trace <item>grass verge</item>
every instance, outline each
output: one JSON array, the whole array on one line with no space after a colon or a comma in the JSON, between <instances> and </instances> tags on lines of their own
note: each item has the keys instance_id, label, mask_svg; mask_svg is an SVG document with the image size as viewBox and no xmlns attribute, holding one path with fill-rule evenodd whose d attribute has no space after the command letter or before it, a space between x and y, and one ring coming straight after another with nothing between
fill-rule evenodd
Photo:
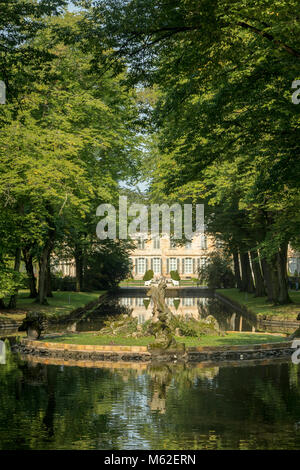
<instances>
[{"instance_id":1,"label":"grass verge","mask_svg":"<svg viewBox=\"0 0 300 470\"><path fill-rule=\"evenodd\" d=\"M255 333L229 333L224 336L206 336L200 339L191 337L175 337L176 341L183 343L188 347L203 346L216 346L254 344L273 343L275 342L286 341L286 336L271 335ZM81 345L110 345L145 346L154 341L154 337L130 338L123 336L99 336L94 333L82 333L78 334L69 334L53 337L44 338L42 341Z\"/></svg>"},{"instance_id":2,"label":"grass verge","mask_svg":"<svg viewBox=\"0 0 300 470\"><path fill-rule=\"evenodd\" d=\"M256 297L252 294L241 292L237 289L233 288L234 289L218 289L215 291L226 297L248 308L247 309L259 316L266 315L270 320L273 316L277 320L295 320L300 312L300 291L289 291L290 298L294 302L288 305L276 306L272 305L272 303L267 301L267 297Z\"/></svg>"},{"instance_id":3,"label":"grass verge","mask_svg":"<svg viewBox=\"0 0 300 470\"><path fill-rule=\"evenodd\" d=\"M28 297L29 291L24 290L19 293L17 301L17 310L0 310L0 319L22 320L28 311L36 311L48 314L57 314L55 315L67 314L80 307L83 307L90 302L96 299L106 291L86 292L53 292L53 297L47 299L49 305L39 305L32 299Z\"/></svg>"}]
</instances>

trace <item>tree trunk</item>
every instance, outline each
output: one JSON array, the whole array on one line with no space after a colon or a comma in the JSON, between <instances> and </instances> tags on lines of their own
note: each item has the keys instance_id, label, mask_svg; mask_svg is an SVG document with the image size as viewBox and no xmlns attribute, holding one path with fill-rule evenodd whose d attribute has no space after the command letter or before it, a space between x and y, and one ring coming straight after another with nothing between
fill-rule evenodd
<instances>
[{"instance_id":1,"label":"tree trunk","mask_svg":"<svg viewBox=\"0 0 300 470\"><path fill-rule=\"evenodd\" d=\"M38 294L37 303L42 304L40 305L47 304L45 286L46 288L46 281L47 261L48 251L46 247L43 250L40 260L39 265L39 290Z\"/></svg>"},{"instance_id":2,"label":"tree trunk","mask_svg":"<svg viewBox=\"0 0 300 470\"><path fill-rule=\"evenodd\" d=\"M254 293L254 285L250 264L248 251L240 254L241 261L242 275L242 291L250 293Z\"/></svg>"},{"instance_id":3,"label":"tree trunk","mask_svg":"<svg viewBox=\"0 0 300 470\"><path fill-rule=\"evenodd\" d=\"M49 230L49 237L44 246L42 252L39 262L39 289L38 296L36 302L42 305L47 303L46 295L47 297L46 283L48 264L49 257L52 250L55 236L55 230Z\"/></svg>"},{"instance_id":4,"label":"tree trunk","mask_svg":"<svg viewBox=\"0 0 300 470\"><path fill-rule=\"evenodd\" d=\"M16 250L15 258L14 271L19 272L20 268L21 258L21 248L18 247ZM17 299L18 289L16 289L14 294L10 297L10 300L8 306L9 309L15 309L16 307L16 303Z\"/></svg>"},{"instance_id":5,"label":"tree trunk","mask_svg":"<svg viewBox=\"0 0 300 470\"><path fill-rule=\"evenodd\" d=\"M261 261L263 274L267 296L267 300L269 301L273 301L273 289L271 273L271 269L270 265L265 258L261 258Z\"/></svg>"},{"instance_id":6,"label":"tree trunk","mask_svg":"<svg viewBox=\"0 0 300 470\"><path fill-rule=\"evenodd\" d=\"M83 290L83 255L82 251L80 247L76 247L74 255L75 259L76 269L76 292L79 292Z\"/></svg>"},{"instance_id":7,"label":"tree trunk","mask_svg":"<svg viewBox=\"0 0 300 470\"><path fill-rule=\"evenodd\" d=\"M36 286L36 279L34 274L33 263L33 257L27 249L23 249L23 254L26 270L28 277L30 293L29 298L36 298L38 294Z\"/></svg>"},{"instance_id":8,"label":"tree trunk","mask_svg":"<svg viewBox=\"0 0 300 470\"><path fill-rule=\"evenodd\" d=\"M266 295L264 283L264 279L262 274L260 265L259 260L259 256L257 251L250 251L250 253L252 268L254 276L255 284L255 297L263 297Z\"/></svg>"},{"instance_id":9,"label":"tree trunk","mask_svg":"<svg viewBox=\"0 0 300 470\"><path fill-rule=\"evenodd\" d=\"M239 255L238 251L234 251L233 254L234 267L235 279L237 288L241 290L242 288L242 281L241 277L239 259Z\"/></svg>"},{"instance_id":10,"label":"tree trunk","mask_svg":"<svg viewBox=\"0 0 300 470\"><path fill-rule=\"evenodd\" d=\"M4 302L3 299L0 299L0 309L5 309L6 307Z\"/></svg>"},{"instance_id":11,"label":"tree trunk","mask_svg":"<svg viewBox=\"0 0 300 470\"><path fill-rule=\"evenodd\" d=\"M263 262L264 271L266 271L267 275L265 278L267 282L267 288L268 300L272 301L276 305L287 304L291 302L288 292L287 260L287 244L283 244L279 249L277 253L273 255L271 259Z\"/></svg>"},{"instance_id":12,"label":"tree trunk","mask_svg":"<svg viewBox=\"0 0 300 470\"><path fill-rule=\"evenodd\" d=\"M45 281L46 285L45 284L46 296L49 297L53 297L52 290L51 276L50 263L50 258L51 252L49 251L47 259L46 279Z\"/></svg>"},{"instance_id":13,"label":"tree trunk","mask_svg":"<svg viewBox=\"0 0 300 470\"><path fill-rule=\"evenodd\" d=\"M287 255L288 245L286 244L282 244L277 255L277 267L278 277L279 289L278 304L287 304L292 302L289 296L288 289L288 285L287 262Z\"/></svg>"}]
</instances>

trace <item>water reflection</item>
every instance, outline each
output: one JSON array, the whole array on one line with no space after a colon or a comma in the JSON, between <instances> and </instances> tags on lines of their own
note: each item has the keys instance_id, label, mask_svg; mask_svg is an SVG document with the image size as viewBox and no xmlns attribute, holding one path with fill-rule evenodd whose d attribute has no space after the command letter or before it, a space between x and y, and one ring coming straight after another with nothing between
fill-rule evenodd
<instances>
[{"instance_id":1,"label":"water reflection","mask_svg":"<svg viewBox=\"0 0 300 470\"><path fill-rule=\"evenodd\" d=\"M222 330L227 331L255 331L257 324L257 320L255 315L246 312L242 314L236 312L230 307L213 297L192 296L172 297L170 296L166 298L166 303L174 315L179 315L185 318L193 318L197 320L203 319L210 315L214 317L218 322ZM152 315L153 302L149 298L135 295L130 296L126 295L119 298L120 305L127 308L131 312L132 316L138 319L138 323L141 324L150 319Z\"/></svg>"},{"instance_id":2,"label":"water reflection","mask_svg":"<svg viewBox=\"0 0 300 470\"><path fill-rule=\"evenodd\" d=\"M9 353L6 365L0 366L0 449L205 449L300 449L300 368L290 362L238 367L193 365L181 364L163 365L127 364L96 368L40 364L33 361L24 361Z\"/></svg>"},{"instance_id":3,"label":"water reflection","mask_svg":"<svg viewBox=\"0 0 300 470\"><path fill-rule=\"evenodd\" d=\"M169 292L165 301L174 315L179 315L187 319L192 318L198 319L205 318L209 315L213 316L217 320L221 330L228 331L256 331L258 328L256 316L245 311L243 314L234 310L228 305L213 297L204 297L205 293L192 294L181 292L179 296L175 296ZM151 318L153 304L151 299L142 295L125 293L127 295L108 295L104 297L102 303L94 310L72 319L66 320L66 323L56 323L48 326L47 333L56 332L71 332L98 331L103 327L105 318L123 313L131 313L133 317L138 318L138 324L142 324ZM5 336L5 330L0 330L0 336ZM264 328L267 331L271 328Z\"/></svg>"}]
</instances>

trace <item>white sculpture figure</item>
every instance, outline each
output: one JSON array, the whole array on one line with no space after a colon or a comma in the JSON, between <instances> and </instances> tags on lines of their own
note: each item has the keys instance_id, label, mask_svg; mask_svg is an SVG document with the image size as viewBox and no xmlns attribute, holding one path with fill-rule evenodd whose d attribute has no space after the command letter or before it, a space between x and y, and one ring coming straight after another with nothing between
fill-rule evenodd
<instances>
[{"instance_id":1,"label":"white sculpture figure","mask_svg":"<svg viewBox=\"0 0 300 470\"><path fill-rule=\"evenodd\" d=\"M5 104L6 102L6 87L5 83L1 80L0 81L0 104Z\"/></svg>"},{"instance_id":2,"label":"white sculpture figure","mask_svg":"<svg viewBox=\"0 0 300 470\"><path fill-rule=\"evenodd\" d=\"M6 362L6 347L4 342L2 341L0 341L0 364L5 364Z\"/></svg>"}]
</instances>

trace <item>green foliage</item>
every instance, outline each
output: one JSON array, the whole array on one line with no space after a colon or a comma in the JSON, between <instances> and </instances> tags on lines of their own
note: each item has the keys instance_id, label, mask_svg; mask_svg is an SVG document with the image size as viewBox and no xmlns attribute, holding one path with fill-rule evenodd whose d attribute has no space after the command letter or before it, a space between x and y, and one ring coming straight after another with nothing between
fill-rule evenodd
<instances>
[{"instance_id":1,"label":"green foliage","mask_svg":"<svg viewBox=\"0 0 300 470\"><path fill-rule=\"evenodd\" d=\"M177 315L172 318L170 325L171 329L174 334L179 335L186 337L200 337L208 335L214 335L219 334L219 329L216 321L211 315L204 320L195 320L197 319L187 317L183 318L179 315Z\"/></svg>"},{"instance_id":2,"label":"green foliage","mask_svg":"<svg viewBox=\"0 0 300 470\"><path fill-rule=\"evenodd\" d=\"M112 0L108 3L95 1L88 17L93 18L100 35L105 36L111 48L111 55L105 56L105 63L120 65L130 63L131 81L154 89L155 97L148 109L148 116L153 119L155 134L150 145L148 170L152 183L151 193L156 198L187 201L206 202L207 231L220 237L231 252L257 250L268 265L273 281L267 282L268 294L275 302L287 303L286 274L280 280L280 271L276 267L286 253L288 243L299 244L300 220L299 216L300 194L299 188L300 170L298 131L299 127L299 107L292 104L292 82L299 77L300 50L297 39L300 34L300 25L297 0L274 2L270 0L223 0L216 2L209 0L189 0L163 1L158 4L144 0ZM105 26L98 20L105 17Z\"/></svg>"},{"instance_id":3,"label":"green foliage","mask_svg":"<svg viewBox=\"0 0 300 470\"><path fill-rule=\"evenodd\" d=\"M146 271L143 277L143 281L148 281L152 279L153 279L154 275L154 273L152 269L150 269Z\"/></svg>"},{"instance_id":4,"label":"green foliage","mask_svg":"<svg viewBox=\"0 0 300 470\"><path fill-rule=\"evenodd\" d=\"M232 262L230 258L218 252L213 252L210 256L209 261L207 265L200 268L199 273L199 280L207 282L208 287L215 288L219 288L223 287L225 288L234 287L235 283L234 275L231 266Z\"/></svg>"},{"instance_id":5,"label":"green foliage","mask_svg":"<svg viewBox=\"0 0 300 470\"><path fill-rule=\"evenodd\" d=\"M98 243L90 252L86 262L86 269L84 275L84 284L85 288L90 290L109 289L113 289L117 287L120 282L128 277L131 271L132 266L131 265L129 255L132 245L126 241L121 241L105 240Z\"/></svg>"},{"instance_id":6,"label":"green foliage","mask_svg":"<svg viewBox=\"0 0 300 470\"><path fill-rule=\"evenodd\" d=\"M65 277L54 275L56 274L52 274L51 279L51 286L53 291L75 291L76 289L76 282L75 278L68 276L63 276Z\"/></svg>"},{"instance_id":7,"label":"green foliage","mask_svg":"<svg viewBox=\"0 0 300 470\"><path fill-rule=\"evenodd\" d=\"M176 281L180 281L180 279L181 279L179 274L177 270L173 271L170 272L171 279L175 280Z\"/></svg>"},{"instance_id":8,"label":"green foliage","mask_svg":"<svg viewBox=\"0 0 300 470\"><path fill-rule=\"evenodd\" d=\"M68 2L55 0L50 7L49 2L35 2L25 0L20 10L14 1L9 0L4 7L4 15L10 27L3 36L8 48L1 49L3 77L0 70L0 79L7 75L8 96L7 104L0 109L0 177L0 264L7 270L18 248L27 250L40 265L40 269L45 269L54 251L60 257L72 258L80 251L82 260L87 258L96 240L96 208L102 202L117 202L119 181L128 181L136 176L139 158L138 111L135 92L127 90L122 82L124 76L113 76L108 72L99 77L92 69L93 54L85 50L84 38L79 34L80 15L67 13L57 17L58 8ZM116 273L116 280L122 279L127 268L122 263L118 269L112 256L112 272ZM112 285L107 260L99 265L108 270L102 274L106 285ZM14 291L9 274L3 292L8 293ZM41 281L39 302L45 302L44 283Z\"/></svg>"},{"instance_id":9,"label":"green foliage","mask_svg":"<svg viewBox=\"0 0 300 470\"><path fill-rule=\"evenodd\" d=\"M107 335L120 336L118 335L132 336L137 330L138 319L126 314L122 314L115 317L108 317L104 322L104 327L98 332L99 336Z\"/></svg>"},{"instance_id":10,"label":"green foliage","mask_svg":"<svg viewBox=\"0 0 300 470\"><path fill-rule=\"evenodd\" d=\"M150 299L143 299L143 303L146 309L147 310L149 306L150 302Z\"/></svg>"},{"instance_id":11,"label":"green foliage","mask_svg":"<svg viewBox=\"0 0 300 470\"><path fill-rule=\"evenodd\" d=\"M17 289L24 287L26 280L26 276L23 274L15 271L4 266L0 266L0 299L4 299L6 297L13 295Z\"/></svg>"}]
</instances>

